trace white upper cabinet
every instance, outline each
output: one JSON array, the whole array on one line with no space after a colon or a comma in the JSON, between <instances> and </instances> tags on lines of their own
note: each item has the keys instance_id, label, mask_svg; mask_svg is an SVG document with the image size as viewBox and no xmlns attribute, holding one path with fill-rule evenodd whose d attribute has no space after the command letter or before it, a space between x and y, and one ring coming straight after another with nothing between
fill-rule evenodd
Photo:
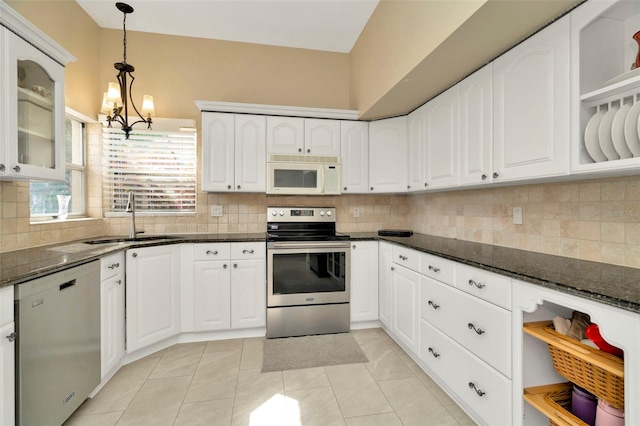
<instances>
[{"instance_id":1,"label":"white upper cabinet","mask_svg":"<svg viewBox=\"0 0 640 426\"><path fill-rule=\"evenodd\" d=\"M2 97L3 146L0 150L0 178L11 179L35 179L65 181L65 112L64 67L46 54L40 49L7 29L0 27L0 39L3 43L3 60L0 64L4 80L0 82Z\"/></svg>"},{"instance_id":2,"label":"white upper cabinet","mask_svg":"<svg viewBox=\"0 0 640 426\"><path fill-rule=\"evenodd\" d=\"M429 189L454 187L458 185L458 156L460 125L459 114L459 87L457 84L430 101L425 106L425 146L423 162L425 166L425 181Z\"/></svg>"},{"instance_id":3,"label":"white upper cabinet","mask_svg":"<svg viewBox=\"0 0 640 426\"><path fill-rule=\"evenodd\" d=\"M370 192L383 193L406 192L408 183L408 169L407 165L408 159L407 116L380 120L369 123L369 178Z\"/></svg>"},{"instance_id":4,"label":"white upper cabinet","mask_svg":"<svg viewBox=\"0 0 640 426\"><path fill-rule=\"evenodd\" d=\"M305 149L303 153L315 155L320 155L339 156L341 152L341 136L340 121L336 120L322 119L309 119L304 119Z\"/></svg>"},{"instance_id":5,"label":"white upper cabinet","mask_svg":"<svg viewBox=\"0 0 640 426\"><path fill-rule=\"evenodd\" d=\"M283 154L302 154L304 151L304 118L289 117L269 116L266 123L267 129L267 134L266 138L267 146L267 152L270 154L276 153Z\"/></svg>"},{"instance_id":6,"label":"white upper cabinet","mask_svg":"<svg viewBox=\"0 0 640 426\"><path fill-rule=\"evenodd\" d=\"M570 69L569 16L565 16L498 58L494 62L494 138L494 181L520 180L565 175L569 170L569 97Z\"/></svg>"},{"instance_id":7,"label":"white upper cabinet","mask_svg":"<svg viewBox=\"0 0 640 426\"><path fill-rule=\"evenodd\" d=\"M425 153L426 149L425 144L425 126L427 105L424 105L408 115L408 188L409 192L413 192L427 189L427 184L425 174Z\"/></svg>"},{"instance_id":8,"label":"white upper cabinet","mask_svg":"<svg viewBox=\"0 0 640 426\"><path fill-rule=\"evenodd\" d=\"M341 156L342 168L341 172L342 186L342 192L348 194L365 193L369 193L369 123L358 121L343 121L340 123L341 129Z\"/></svg>"},{"instance_id":9,"label":"white upper cabinet","mask_svg":"<svg viewBox=\"0 0 640 426\"><path fill-rule=\"evenodd\" d=\"M575 9L571 14L571 104L571 173L597 173L604 175L635 173L640 167L640 137L638 133L638 118L640 114L640 68L630 69L637 59L638 45L633 36L640 28L640 1L590 1Z\"/></svg>"},{"instance_id":10,"label":"white upper cabinet","mask_svg":"<svg viewBox=\"0 0 640 426\"><path fill-rule=\"evenodd\" d=\"M265 116L204 112L202 116L202 168L203 172L202 185L203 191L218 192L240 191L245 192L266 192L266 120Z\"/></svg>"},{"instance_id":11,"label":"white upper cabinet","mask_svg":"<svg viewBox=\"0 0 640 426\"><path fill-rule=\"evenodd\" d=\"M235 138L234 133L235 129L234 114L214 113L202 113L202 191L211 191L224 192L233 190L234 180L234 146Z\"/></svg>"},{"instance_id":12,"label":"white upper cabinet","mask_svg":"<svg viewBox=\"0 0 640 426\"><path fill-rule=\"evenodd\" d=\"M492 182L493 162L493 64L490 63L473 74L460 82L460 129L459 176L461 185L478 185Z\"/></svg>"},{"instance_id":13,"label":"white upper cabinet","mask_svg":"<svg viewBox=\"0 0 640 426\"><path fill-rule=\"evenodd\" d=\"M236 115L235 118L235 187L236 191L249 192L266 192L266 117L253 115Z\"/></svg>"}]
</instances>

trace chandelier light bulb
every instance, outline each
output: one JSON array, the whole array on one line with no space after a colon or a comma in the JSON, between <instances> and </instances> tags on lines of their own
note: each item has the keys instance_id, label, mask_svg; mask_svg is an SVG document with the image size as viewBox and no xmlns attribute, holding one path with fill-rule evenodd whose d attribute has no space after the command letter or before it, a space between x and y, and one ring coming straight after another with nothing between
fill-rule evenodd
<instances>
[{"instance_id":1,"label":"chandelier light bulb","mask_svg":"<svg viewBox=\"0 0 640 426\"><path fill-rule=\"evenodd\" d=\"M154 107L153 96L149 95L144 95L143 98L141 109L141 114L144 116L148 117L155 116L155 111Z\"/></svg>"}]
</instances>

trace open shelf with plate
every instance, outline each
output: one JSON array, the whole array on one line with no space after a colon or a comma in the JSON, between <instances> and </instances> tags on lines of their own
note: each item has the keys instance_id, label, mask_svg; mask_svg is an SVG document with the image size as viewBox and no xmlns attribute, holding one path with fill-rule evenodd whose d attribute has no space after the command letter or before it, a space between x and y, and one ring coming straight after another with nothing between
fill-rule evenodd
<instances>
[{"instance_id":1,"label":"open shelf with plate","mask_svg":"<svg viewBox=\"0 0 640 426\"><path fill-rule=\"evenodd\" d=\"M571 124L572 128L571 173L582 173L609 172L613 174L637 173L640 161L640 68L631 69L638 55L639 46L632 36L640 30L640 2L624 0L588 2L573 11L571 15L572 71L572 111Z\"/></svg>"}]
</instances>

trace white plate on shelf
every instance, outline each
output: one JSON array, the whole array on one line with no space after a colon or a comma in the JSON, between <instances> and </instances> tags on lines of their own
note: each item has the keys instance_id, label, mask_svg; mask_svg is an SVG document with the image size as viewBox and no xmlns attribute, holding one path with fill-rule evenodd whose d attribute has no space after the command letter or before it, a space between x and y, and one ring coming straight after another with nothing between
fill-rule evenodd
<instances>
[{"instance_id":1,"label":"white plate on shelf","mask_svg":"<svg viewBox=\"0 0 640 426\"><path fill-rule=\"evenodd\" d=\"M625 124L625 120L629 111L632 107L632 103L623 104L614 116L611 127L611 135L614 147L621 159L633 158L633 154L630 150L626 142L624 128Z\"/></svg>"},{"instance_id":2,"label":"white plate on shelf","mask_svg":"<svg viewBox=\"0 0 640 426\"><path fill-rule=\"evenodd\" d=\"M612 123L615 115L620 108L616 106L611 106L609 110L603 116L599 126L598 135L599 143L602 151L608 160L617 160L621 158L614 147L612 137Z\"/></svg>"},{"instance_id":3,"label":"white plate on shelf","mask_svg":"<svg viewBox=\"0 0 640 426\"><path fill-rule=\"evenodd\" d=\"M640 115L640 102L636 102L629 111L625 120L624 130L625 138L628 147L635 157L640 157L640 139L638 127L638 118Z\"/></svg>"},{"instance_id":4,"label":"white plate on shelf","mask_svg":"<svg viewBox=\"0 0 640 426\"><path fill-rule=\"evenodd\" d=\"M584 141L586 150L592 159L596 162L600 162L607 161L607 157L603 153L599 143L598 132L601 120L607 111L605 110L601 110L594 114L588 122L585 130Z\"/></svg>"}]
</instances>

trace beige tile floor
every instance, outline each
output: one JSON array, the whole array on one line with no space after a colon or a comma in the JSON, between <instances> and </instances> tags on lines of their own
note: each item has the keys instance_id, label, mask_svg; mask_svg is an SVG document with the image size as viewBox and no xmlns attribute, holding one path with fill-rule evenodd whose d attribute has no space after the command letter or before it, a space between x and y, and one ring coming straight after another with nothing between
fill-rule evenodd
<instances>
[{"instance_id":1,"label":"beige tile floor","mask_svg":"<svg viewBox=\"0 0 640 426\"><path fill-rule=\"evenodd\" d=\"M261 374L263 338L228 340L175 345L123 367L94 398L85 402L64 426L151 425L252 425L286 426L293 425L315 426L342 425L352 426L437 425L471 425L475 424L410 358L381 328L351 331L370 362L363 364L350 364Z\"/></svg>"}]
</instances>

